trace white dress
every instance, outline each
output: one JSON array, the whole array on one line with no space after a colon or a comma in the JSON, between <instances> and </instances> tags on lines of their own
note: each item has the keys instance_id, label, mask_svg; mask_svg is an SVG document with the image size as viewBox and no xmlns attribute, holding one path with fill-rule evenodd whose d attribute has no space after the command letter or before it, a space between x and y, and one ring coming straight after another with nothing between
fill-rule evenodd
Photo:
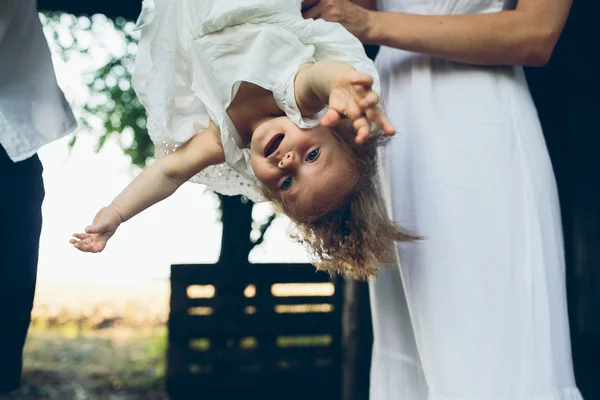
<instances>
[{"instance_id":1,"label":"white dress","mask_svg":"<svg viewBox=\"0 0 600 400\"><path fill-rule=\"evenodd\" d=\"M148 132L155 145L157 155L161 156L175 150L194 135L208 126L209 117L220 128L226 163L208 168L192 179L226 195L242 194L255 201L262 201L249 161L249 154L226 112L242 81L249 82L271 91L279 108L301 128L311 128L318 124L320 113L310 118L301 117L294 96L294 78L300 66L308 62L328 60L346 61L358 71L372 76L375 81L373 89L379 91L377 73L372 61L367 58L361 43L340 25L323 21L303 20L301 13L301 0L145 0L137 26L142 31L133 78L134 87L148 114Z\"/></svg>"},{"instance_id":2,"label":"white dress","mask_svg":"<svg viewBox=\"0 0 600 400\"><path fill-rule=\"evenodd\" d=\"M582 400L573 378L565 289L565 270L559 206L554 176L536 111L521 67L482 67L460 64L389 48L382 48L375 61L381 79L382 96L393 124L399 132L383 152L383 189L393 220L425 237L421 241L397 245L401 264L384 269L370 288L375 340L371 378L371 400ZM456 14L494 12L511 6L502 0L378 0L378 10L424 14Z\"/></svg>"}]
</instances>

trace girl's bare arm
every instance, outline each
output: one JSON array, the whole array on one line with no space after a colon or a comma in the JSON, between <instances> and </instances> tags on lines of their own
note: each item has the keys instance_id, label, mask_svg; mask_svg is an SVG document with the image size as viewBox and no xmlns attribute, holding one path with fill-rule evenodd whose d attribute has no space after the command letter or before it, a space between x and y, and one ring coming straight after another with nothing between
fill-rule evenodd
<instances>
[{"instance_id":1,"label":"girl's bare arm","mask_svg":"<svg viewBox=\"0 0 600 400\"><path fill-rule=\"evenodd\" d=\"M75 233L70 242L78 249L85 252L98 252L104 249L109 238L113 236L120 224L173 194L181 185L206 167L224 162L224 153L220 142L218 129L212 124L208 129L196 135L178 150L160 158L141 173L115 198L109 206L102 209L98 212L92 224L86 228L85 233Z\"/></svg>"},{"instance_id":2,"label":"girl's bare arm","mask_svg":"<svg viewBox=\"0 0 600 400\"><path fill-rule=\"evenodd\" d=\"M113 201L111 205L116 208L124 221L129 219L149 207L163 200L173 194L180 186L206 167L224 162L224 156L219 137L218 129L212 123L210 128L196 135L178 150L160 158L141 173Z\"/></svg>"}]
</instances>

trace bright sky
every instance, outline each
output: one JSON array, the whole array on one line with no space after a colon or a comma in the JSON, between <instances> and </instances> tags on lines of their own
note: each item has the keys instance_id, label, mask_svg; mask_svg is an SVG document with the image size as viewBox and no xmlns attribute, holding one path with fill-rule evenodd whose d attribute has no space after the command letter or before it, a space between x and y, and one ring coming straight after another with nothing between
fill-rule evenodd
<instances>
[{"instance_id":1,"label":"bright sky","mask_svg":"<svg viewBox=\"0 0 600 400\"><path fill-rule=\"evenodd\" d=\"M219 255L221 227L217 214L218 199L202 185L187 183L175 195L124 224L109 242L104 252L97 254L81 253L68 243L73 232L80 232L90 223L98 210L109 203L134 177L137 172L130 165L129 158L123 155L116 140L109 141L99 153L94 152L95 140L92 132L79 132L77 143L73 149L68 148L68 137L46 146L39 152L44 168L46 195L43 207L44 222L40 244L39 270L38 275L40 282L136 283L168 277L171 263L214 263ZM91 57L73 57L66 63L59 58L55 48L51 45L58 80L69 100L75 104L75 111L88 94L84 81L85 73L101 65L106 58L109 50L115 52L124 47L116 34L109 29L102 29L103 18L99 18L98 43L90 45ZM306 262L308 258L302 249L287 238L288 219L278 217L267 233L265 242L251 253L250 262ZM258 218L271 210L269 204L255 206L254 213ZM83 35L79 40L90 40Z\"/></svg>"}]
</instances>

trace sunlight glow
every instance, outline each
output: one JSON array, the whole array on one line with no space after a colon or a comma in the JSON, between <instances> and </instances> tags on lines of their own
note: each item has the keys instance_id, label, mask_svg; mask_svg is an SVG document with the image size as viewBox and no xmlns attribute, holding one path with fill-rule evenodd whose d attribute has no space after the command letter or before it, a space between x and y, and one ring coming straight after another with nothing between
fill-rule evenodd
<instances>
[{"instance_id":1,"label":"sunlight glow","mask_svg":"<svg viewBox=\"0 0 600 400\"><path fill-rule=\"evenodd\" d=\"M46 282L134 283L169 278L171 263L215 263L219 256L221 224L218 219L218 198L202 185L187 183L170 198L151 208L124 224L110 241L104 252L97 254L80 253L68 243L72 233L83 231L100 208L106 205L140 172L131 166L129 158L122 153L120 145L132 140L130 133L111 138L100 152L95 152L96 137L93 132L79 131L76 145L70 150L68 137L44 147L39 153L43 164L46 195L43 207L44 223L40 242L39 281ZM81 115L83 104L92 96L86 84L91 78L93 71L105 64L111 54L136 50L136 46L127 47L110 22L104 16L93 16L90 33L84 30L91 22L86 18L66 15L60 18L57 43L46 28L58 80L76 114ZM308 258L303 250L287 238L288 220L279 216L267 232L264 242L252 251L249 258L251 262L306 262ZM87 54L70 53L67 62L62 59L59 45L71 45L66 29L74 21L78 45L87 49ZM264 219L270 211L270 204L257 205L253 213L256 220ZM91 127L99 127L99 121L91 120ZM126 29L131 29L133 25L127 24Z\"/></svg>"}]
</instances>

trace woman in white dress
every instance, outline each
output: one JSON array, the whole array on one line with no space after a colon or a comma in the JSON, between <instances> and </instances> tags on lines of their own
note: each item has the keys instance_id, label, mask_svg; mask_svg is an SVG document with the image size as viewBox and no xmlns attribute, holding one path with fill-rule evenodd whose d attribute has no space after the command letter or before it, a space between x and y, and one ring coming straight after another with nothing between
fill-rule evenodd
<instances>
[{"instance_id":1,"label":"woman in white dress","mask_svg":"<svg viewBox=\"0 0 600 400\"><path fill-rule=\"evenodd\" d=\"M520 64L538 66L546 64L568 15L571 1L520 0L518 5L509 0L378 0L376 12L374 1L362 0L362 8L346 0L305 0L305 17L338 21L365 43L382 45L376 61L382 84L382 99L398 134L383 152L384 193L392 219L424 236L422 241L397 244L401 264L382 270L371 291L375 342L371 378L371 400L582 400L573 377L566 303L564 259L559 206L554 176L536 111Z\"/></svg>"}]
</instances>

